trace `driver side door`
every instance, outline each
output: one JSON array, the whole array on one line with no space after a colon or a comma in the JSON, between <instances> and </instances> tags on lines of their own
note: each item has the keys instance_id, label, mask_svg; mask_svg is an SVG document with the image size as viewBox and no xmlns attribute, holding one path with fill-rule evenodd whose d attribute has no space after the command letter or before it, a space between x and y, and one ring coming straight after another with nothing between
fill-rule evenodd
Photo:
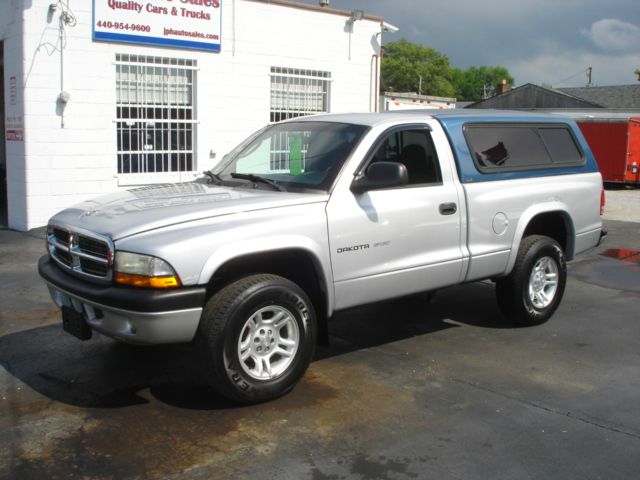
<instances>
[{"instance_id":1,"label":"driver side door","mask_svg":"<svg viewBox=\"0 0 640 480\"><path fill-rule=\"evenodd\" d=\"M408 171L408 184L400 187L371 190L358 194L348 191L333 195L327 207L328 224L336 303L336 310L454 284L459 281L462 269L461 223L458 192L452 178L451 161L441 162L428 124L410 124L388 130L379 137L365 159L364 172L371 163L378 161L401 162Z\"/></svg>"}]
</instances>

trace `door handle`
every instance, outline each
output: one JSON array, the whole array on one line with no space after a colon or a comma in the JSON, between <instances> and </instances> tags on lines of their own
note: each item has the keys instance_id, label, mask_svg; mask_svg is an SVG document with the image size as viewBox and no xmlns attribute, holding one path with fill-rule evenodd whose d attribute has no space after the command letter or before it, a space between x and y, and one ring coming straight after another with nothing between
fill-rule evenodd
<instances>
[{"instance_id":1,"label":"door handle","mask_svg":"<svg viewBox=\"0 0 640 480\"><path fill-rule=\"evenodd\" d=\"M457 207L456 203L444 203L439 205L439 210L440 214L445 215L451 215L456 213L457 211Z\"/></svg>"}]
</instances>

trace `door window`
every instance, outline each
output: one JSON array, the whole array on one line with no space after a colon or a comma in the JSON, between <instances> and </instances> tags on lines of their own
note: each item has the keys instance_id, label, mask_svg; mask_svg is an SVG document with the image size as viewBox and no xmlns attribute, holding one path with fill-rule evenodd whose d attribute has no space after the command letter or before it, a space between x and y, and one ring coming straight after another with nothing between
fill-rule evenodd
<instances>
[{"instance_id":1,"label":"door window","mask_svg":"<svg viewBox=\"0 0 640 480\"><path fill-rule=\"evenodd\" d=\"M435 147L429 131L423 128L397 130L387 134L375 151L372 162L383 161L397 162L403 164L407 169L409 185L436 184L442 184L442 177Z\"/></svg>"}]
</instances>

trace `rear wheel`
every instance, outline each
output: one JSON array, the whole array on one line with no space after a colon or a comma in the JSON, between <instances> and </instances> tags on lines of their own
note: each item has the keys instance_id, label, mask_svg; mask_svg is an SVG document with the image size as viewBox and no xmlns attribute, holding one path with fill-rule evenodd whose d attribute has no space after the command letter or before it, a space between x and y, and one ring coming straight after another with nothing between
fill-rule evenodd
<instances>
[{"instance_id":1,"label":"rear wheel","mask_svg":"<svg viewBox=\"0 0 640 480\"><path fill-rule=\"evenodd\" d=\"M562 249L556 241L546 236L534 235L524 238L520 244L514 267L510 275L496 281L496 293L498 304L503 314L508 318L521 325L535 325L543 323L548 320L560 304L564 292L566 281L566 263Z\"/></svg>"},{"instance_id":2,"label":"rear wheel","mask_svg":"<svg viewBox=\"0 0 640 480\"><path fill-rule=\"evenodd\" d=\"M275 275L259 274L240 279L221 290L208 301L203 312L196 340L206 379L214 389L230 399L243 403L255 403L273 399L290 391L306 371L315 350L317 330L314 310L306 294L295 284L284 278Z\"/></svg>"}]
</instances>

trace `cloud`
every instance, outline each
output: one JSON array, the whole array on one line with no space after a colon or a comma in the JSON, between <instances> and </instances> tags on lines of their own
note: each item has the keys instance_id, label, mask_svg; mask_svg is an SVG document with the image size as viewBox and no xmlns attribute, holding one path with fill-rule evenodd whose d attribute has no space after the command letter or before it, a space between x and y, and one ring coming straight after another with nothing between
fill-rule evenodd
<instances>
[{"instance_id":1,"label":"cloud","mask_svg":"<svg viewBox=\"0 0 640 480\"><path fill-rule=\"evenodd\" d=\"M545 53L521 59L508 65L510 72L516 79L518 85L525 83L531 83L551 85L555 87L568 87L585 86L587 82L586 71L589 66L593 68L592 73L592 83L598 86L636 83L636 77L633 72L640 63L640 54L621 54L613 56L606 53L568 51L560 53Z\"/></svg>"},{"instance_id":2,"label":"cloud","mask_svg":"<svg viewBox=\"0 0 640 480\"><path fill-rule=\"evenodd\" d=\"M604 51L615 52L628 52L640 50L640 28L633 24L615 19L602 19L592 24L589 30L583 32L590 38L594 45Z\"/></svg>"},{"instance_id":3,"label":"cloud","mask_svg":"<svg viewBox=\"0 0 640 480\"><path fill-rule=\"evenodd\" d=\"M561 86L577 86L586 84L585 70L589 66L593 66L593 80L600 85L635 84L637 80L632 71L640 67L640 11L637 0L482 0L394 0L331 0L331 7L347 10L362 9L369 13L382 16L390 23L400 28L399 33L382 35L384 42L396 41L401 38L434 48L449 57L451 65L460 68L483 65L507 67L519 85L529 82L557 84L561 80L570 79ZM298 0L317 5L319 0Z\"/></svg>"}]
</instances>

